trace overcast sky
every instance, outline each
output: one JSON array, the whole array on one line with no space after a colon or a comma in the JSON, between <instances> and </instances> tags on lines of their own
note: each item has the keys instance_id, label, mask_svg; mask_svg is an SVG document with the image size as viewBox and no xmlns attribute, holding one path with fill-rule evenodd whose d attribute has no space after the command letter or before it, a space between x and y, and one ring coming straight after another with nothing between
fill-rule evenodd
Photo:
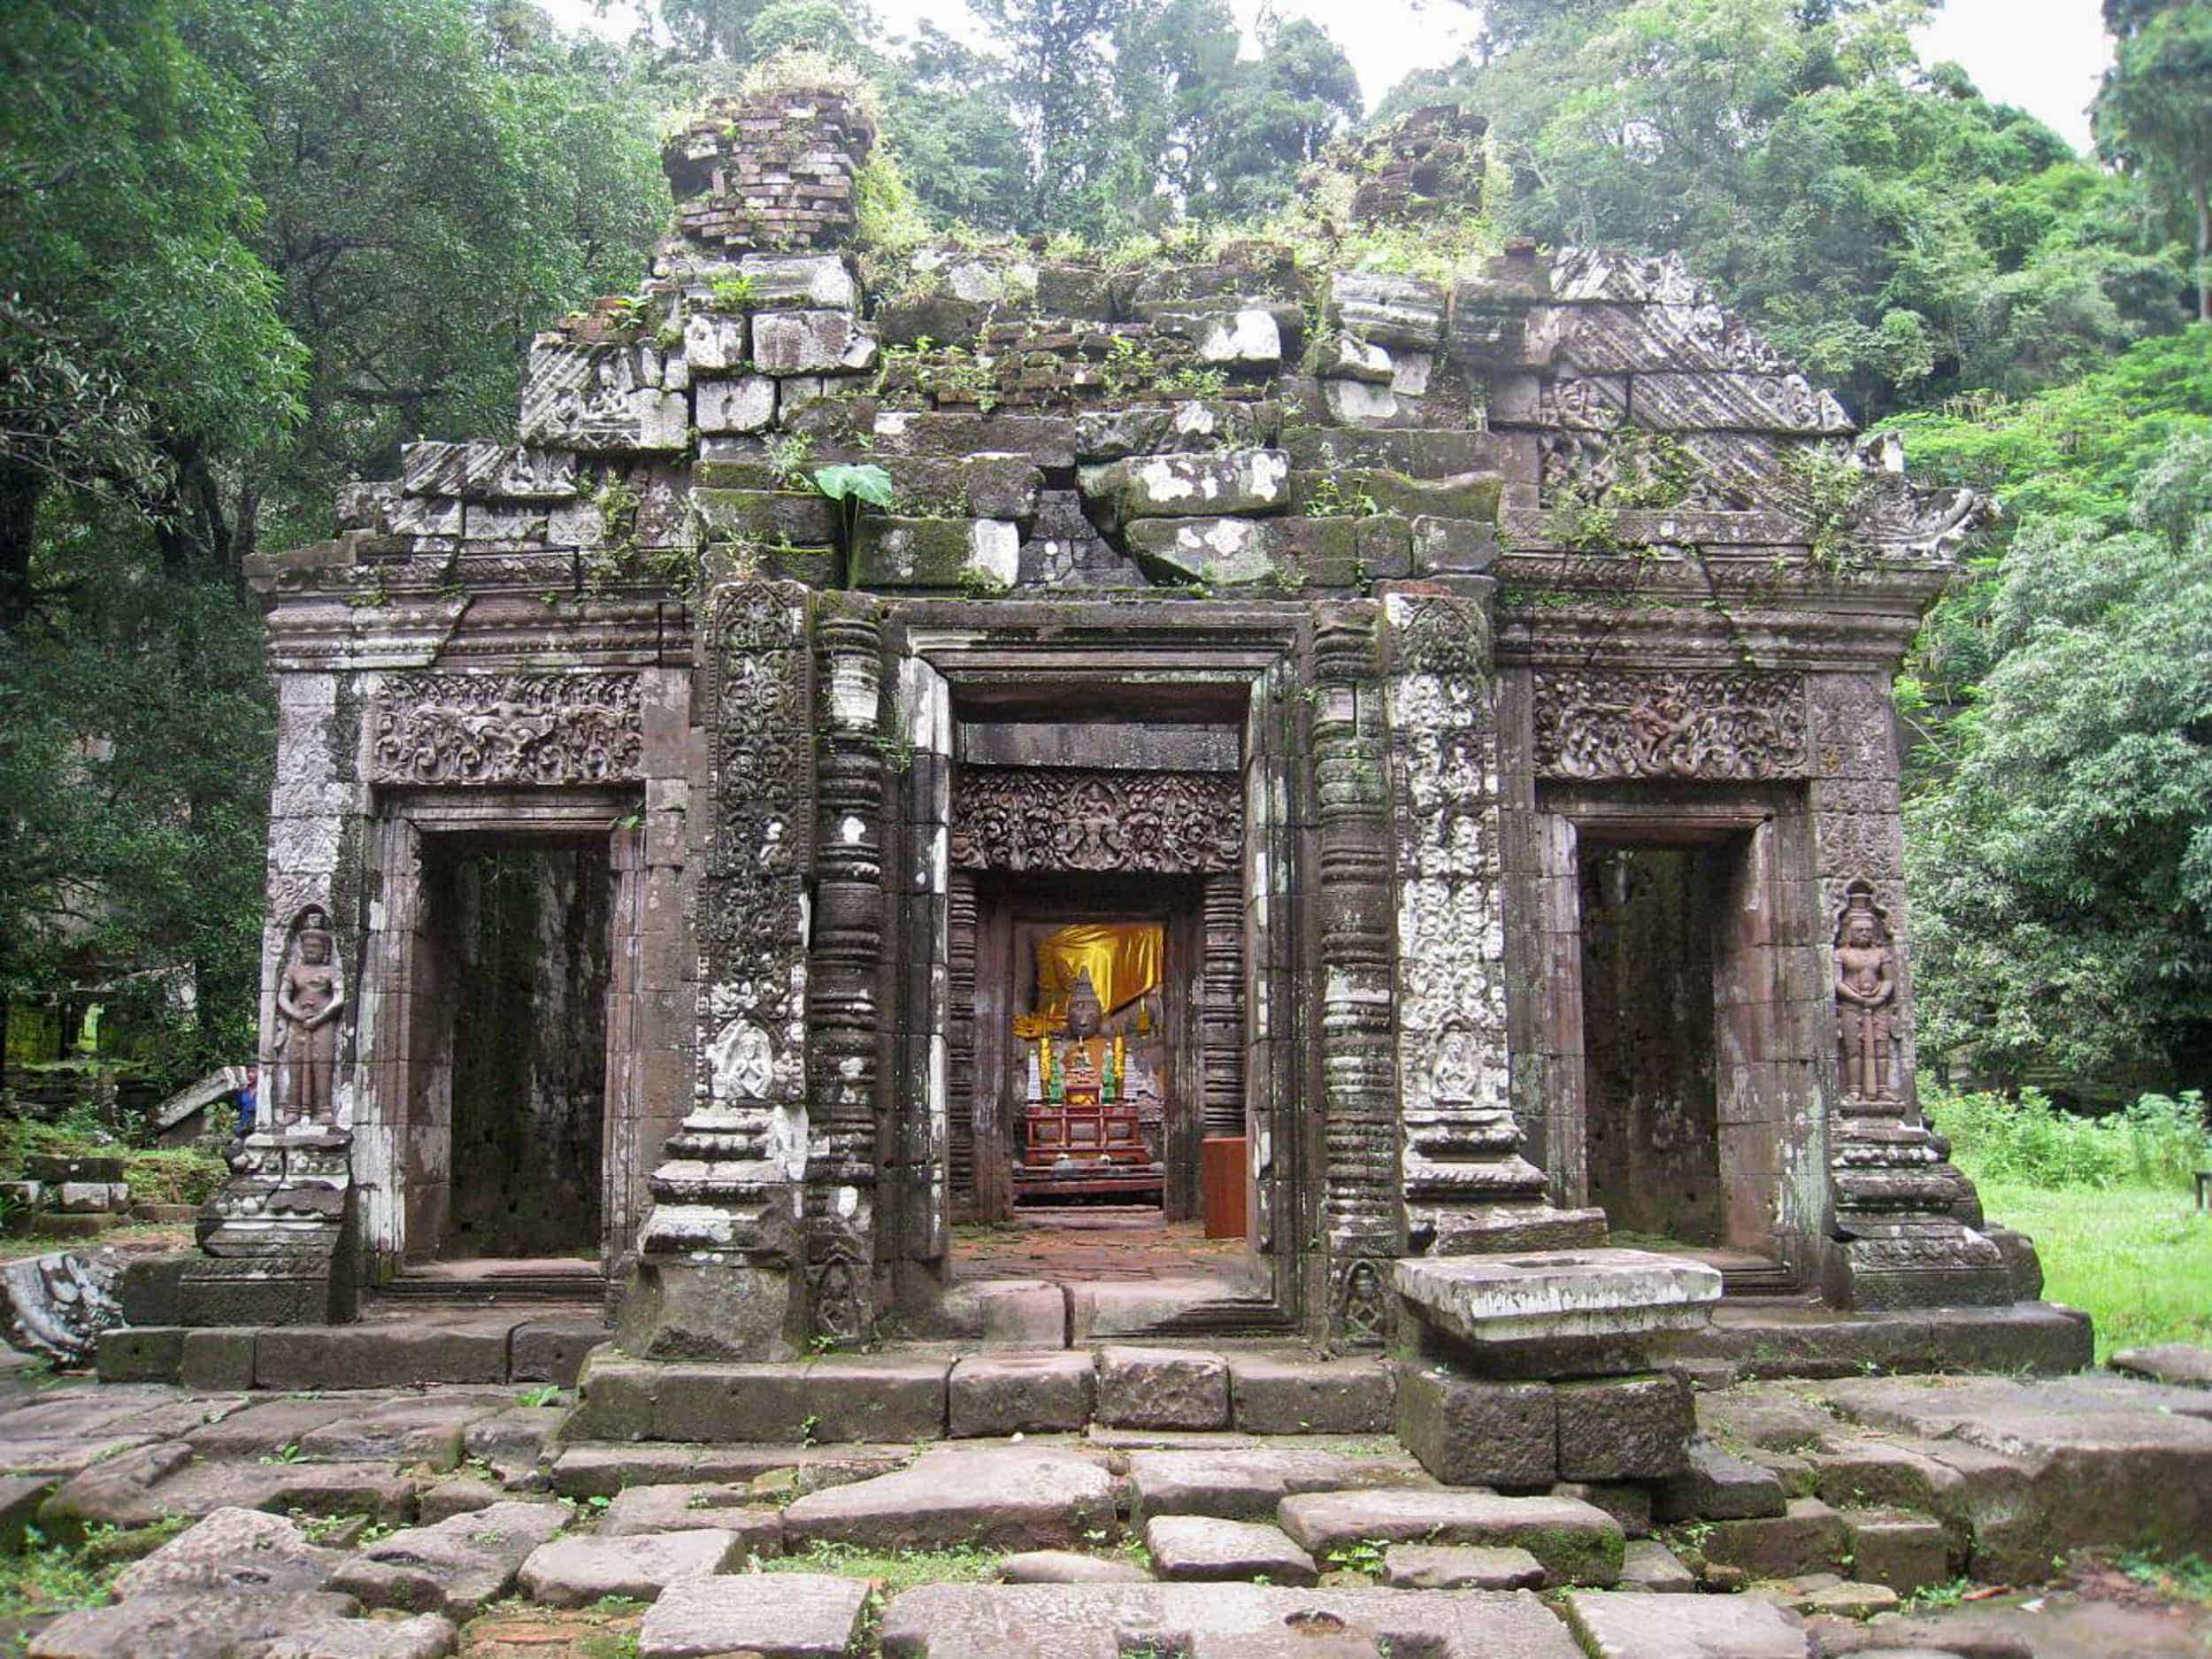
<instances>
[{"instance_id":1,"label":"overcast sky","mask_svg":"<svg viewBox=\"0 0 2212 1659\"><path fill-rule=\"evenodd\" d=\"M2082 148L2090 142L2086 110L2111 53L2101 27L2099 0L1947 0L1938 21L1922 36L1923 55L1931 61L1955 58L1991 96L2024 106ZM1448 0L1273 0L1279 15L1310 17L1328 30L1352 58L1371 107L1411 70L1450 60L1473 27L1474 12ZM875 10L893 33L907 33L923 18L956 34L969 33L969 13L961 0L873 0ZM541 0L563 24L627 29L632 13L623 0L605 24L597 23L589 0ZM1232 0L1248 29L1267 0Z\"/></svg>"}]
</instances>

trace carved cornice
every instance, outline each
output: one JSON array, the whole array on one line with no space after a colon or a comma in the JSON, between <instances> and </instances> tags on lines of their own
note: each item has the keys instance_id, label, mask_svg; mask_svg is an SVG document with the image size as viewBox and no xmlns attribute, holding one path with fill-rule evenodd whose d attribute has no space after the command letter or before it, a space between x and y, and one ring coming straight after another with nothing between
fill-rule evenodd
<instances>
[{"instance_id":1,"label":"carved cornice","mask_svg":"<svg viewBox=\"0 0 2212 1659\"><path fill-rule=\"evenodd\" d=\"M1649 673L1540 672L1533 676L1532 707L1535 767L1541 776L1582 780L1640 779L1751 780L1803 776L1810 770L1803 676L1743 672Z\"/></svg>"},{"instance_id":2,"label":"carved cornice","mask_svg":"<svg viewBox=\"0 0 2212 1659\"><path fill-rule=\"evenodd\" d=\"M636 672L433 673L393 676L377 688L370 713L370 781L381 784L488 786L606 784L635 781L641 775L642 744L641 681Z\"/></svg>"},{"instance_id":3,"label":"carved cornice","mask_svg":"<svg viewBox=\"0 0 2212 1659\"><path fill-rule=\"evenodd\" d=\"M1242 824L1240 780L1230 775L1094 772L1079 768L962 768L955 782L950 857L953 867L973 870L1132 872L1164 874L1217 873L1240 868Z\"/></svg>"}]
</instances>

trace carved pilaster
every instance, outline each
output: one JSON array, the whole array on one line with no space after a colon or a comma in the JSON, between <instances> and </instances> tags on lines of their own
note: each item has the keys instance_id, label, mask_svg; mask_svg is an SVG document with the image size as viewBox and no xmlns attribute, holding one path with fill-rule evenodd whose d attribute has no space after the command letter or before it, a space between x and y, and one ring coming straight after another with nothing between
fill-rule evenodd
<instances>
[{"instance_id":1,"label":"carved pilaster","mask_svg":"<svg viewBox=\"0 0 2212 1659\"><path fill-rule=\"evenodd\" d=\"M819 724L813 931L807 1008L810 1146L807 1173L808 1260L811 1334L849 1343L864 1342L872 1333L881 963L884 957L886 903L883 884L884 759L881 737L880 628L877 603L860 595L818 596L815 634L817 682L823 687Z\"/></svg>"},{"instance_id":2,"label":"carved pilaster","mask_svg":"<svg viewBox=\"0 0 2212 1659\"><path fill-rule=\"evenodd\" d=\"M698 634L709 726L709 847L695 905L700 956L699 1048L692 1110L664 1145L664 1160L648 1181L653 1204L641 1231L637 1267L618 1317L618 1340L634 1354L779 1358L793 1351L805 1313L794 1277L804 1264L798 1225L810 1141L806 1056L809 962L805 888L817 822L808 590L795 583L748 582L722 585L708 595Z\"/></svg>"},{"instance_id":3,"label":"carved pilaster","mask_svg":"<svg viewBox=\"0 0 2212 1659\"><path fill-rule=\"evenodd\" d=\"M1827 922L1823 945L1833 1003L1835 1102L1828 1134L1835 1240L1828 1272L1828 1294L1840 1305L1868 1310L2001 1303L2012 1299L2014 1280L2003 1251L1985 1231L1974 1186L1948 1161L1947 1146L1928 1130L1917 1111L1893 719L1886 682L1873 676L1821 675L1811 682L1809 750L1816 771L1810 803L1817 878Z\"/></svg>"},{"instance_id":4,"label":"carved pilaster","mask_svg":"<svg viewBox=\"0 0 2212 1659\"><path fill-rule=\"evenodd\" d=\"M1202 955L1201 981L1200 1035L1203 1071L1203 1126L1206 1136L1240 1137L1245 1134L1243 995L1243 898L1240 881L1233 873L1209 876L1202 894Z\"/></svg>"},{"instance_id":5,"label":"carved pilaster","mask_svg":"<svg viewBox=\"0 0 2212 1659\"><path fill-rule=\"evenodd\" d=\"M1347 603L1321 612L1313 647L1316 695L1312 729L1317 808L1317 908L1322 964L1320 1017L1325 1184L1322 1207L1332 1338L1350 1346L1372 1346L1387 1340L1390 1324L1387 1261L1402 1250L1402 1225L1398 1190L1396 1058L1393 1036L1391 871L1384 749L1386 726L1373 606Z\"/></svg>"},{"instance_id":6,"label":"carved pilaster","mask_svg":"<svg viewBox=\"0 0 2212 1659\"><path fill-rule=\"evenodd\" d=\"M1576 1240L1576 1218L1547 1205L1544 1173L1520 1154L1524 1133L1510 1105L1500 810L1499 747L1486 607L1475 597L1394 595L1385 603L1391 649L1388 681L1394 851L1397 885L1397 1063L1402 1101L1402 1164L1410 1251L1445 1254Z\"/></svg>"}]
</instances>

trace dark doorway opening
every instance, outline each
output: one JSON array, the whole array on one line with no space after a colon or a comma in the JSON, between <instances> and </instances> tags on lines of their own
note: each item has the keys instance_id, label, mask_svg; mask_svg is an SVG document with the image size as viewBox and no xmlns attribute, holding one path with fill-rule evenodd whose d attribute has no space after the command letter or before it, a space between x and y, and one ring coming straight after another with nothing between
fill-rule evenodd
<instances>
[{"instance_id":1,"label":"dark doorway opening","mask_svg":"<svg viewBox=\"0 0 2212 1659\"><path fill-rule=\"evenodd\" d=\"M449 1199L438 1255L444 1259L583 1258L596 1262L601 1248L612 872L605 839L486 842L458 839L436 854L431 874L451 1002Z\"/></svg>"},{"instance_id":2,"label":"dark doorway opening","mask_svg":"<svg viewBox=\"0 0 2212 1659\"><path fill-rule=\"evenodd\" d=\"M1716 1061L1716 918L1722 910L1731 856L1725 845L1698 847L1586 847L1580 870L1587 1167L1591 1201L1602 1207L1615 1233L1709 1248L1728 1241L1721 1173L1718 1077Z\"/></svg>"}]
</instances>

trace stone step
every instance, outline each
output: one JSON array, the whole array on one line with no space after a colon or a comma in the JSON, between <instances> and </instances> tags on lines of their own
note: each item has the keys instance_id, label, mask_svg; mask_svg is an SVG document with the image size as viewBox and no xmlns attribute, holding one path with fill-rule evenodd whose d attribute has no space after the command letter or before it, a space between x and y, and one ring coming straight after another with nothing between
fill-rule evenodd
<instances>
[{"instance_id":1,"label":"stone step","mask_svg":"<svg viewBox=\"0 0 2212 1659\"><path fill-rule=\"evenodd\" d=\"M579 1379L580 1402L566 1432L576 1440L736 1443L900 1442L1102 1429L1143 1434L1210 1433L1381 1435L1390 1432L1398 1384L1394 1368L1371 1359L1318 1360L1283 1350L1103 1345L1094 1350L963 1353L945 1348L920 1348L775 1363L638 1361L607 1347L594 1353Z\"/></svg>"},{"instance_id":2,"label":"stone step","mask_svg":"<svg viewBox=\"0 0 2212 1659\"><path fill-rule=\"evenodd\" d=\"M1294 1540L1318 1559L1370 1545L1409 1542L1517 1547L1526 1549L1543 1563L1548 1585L1612 1585L1618 1578L1625 1544L1622 1529L1612 1517L1587 1503L1568 1498L1501 1496L1488 1492L1439 1488L1311 1493L1286 1496L1277 1508L1279 1525Z\"/></svg>"},{"instance_id":3,"label":"stone step","mask_svg":"<svg viewBox=\"0 0 2212 1659\"><path fill-rule=\"evenodd\" d=\"M180 1383L190 1387L297 1391L511 1383L573 1386L587 1354L607 1340L607 1330L597 1309L571 1301L498 1311L426 1303L351 1325L201 1327L142 1325L112 1328L100 1336L96 1363L103 1383Z\"/></svg>"}]
</instances>

